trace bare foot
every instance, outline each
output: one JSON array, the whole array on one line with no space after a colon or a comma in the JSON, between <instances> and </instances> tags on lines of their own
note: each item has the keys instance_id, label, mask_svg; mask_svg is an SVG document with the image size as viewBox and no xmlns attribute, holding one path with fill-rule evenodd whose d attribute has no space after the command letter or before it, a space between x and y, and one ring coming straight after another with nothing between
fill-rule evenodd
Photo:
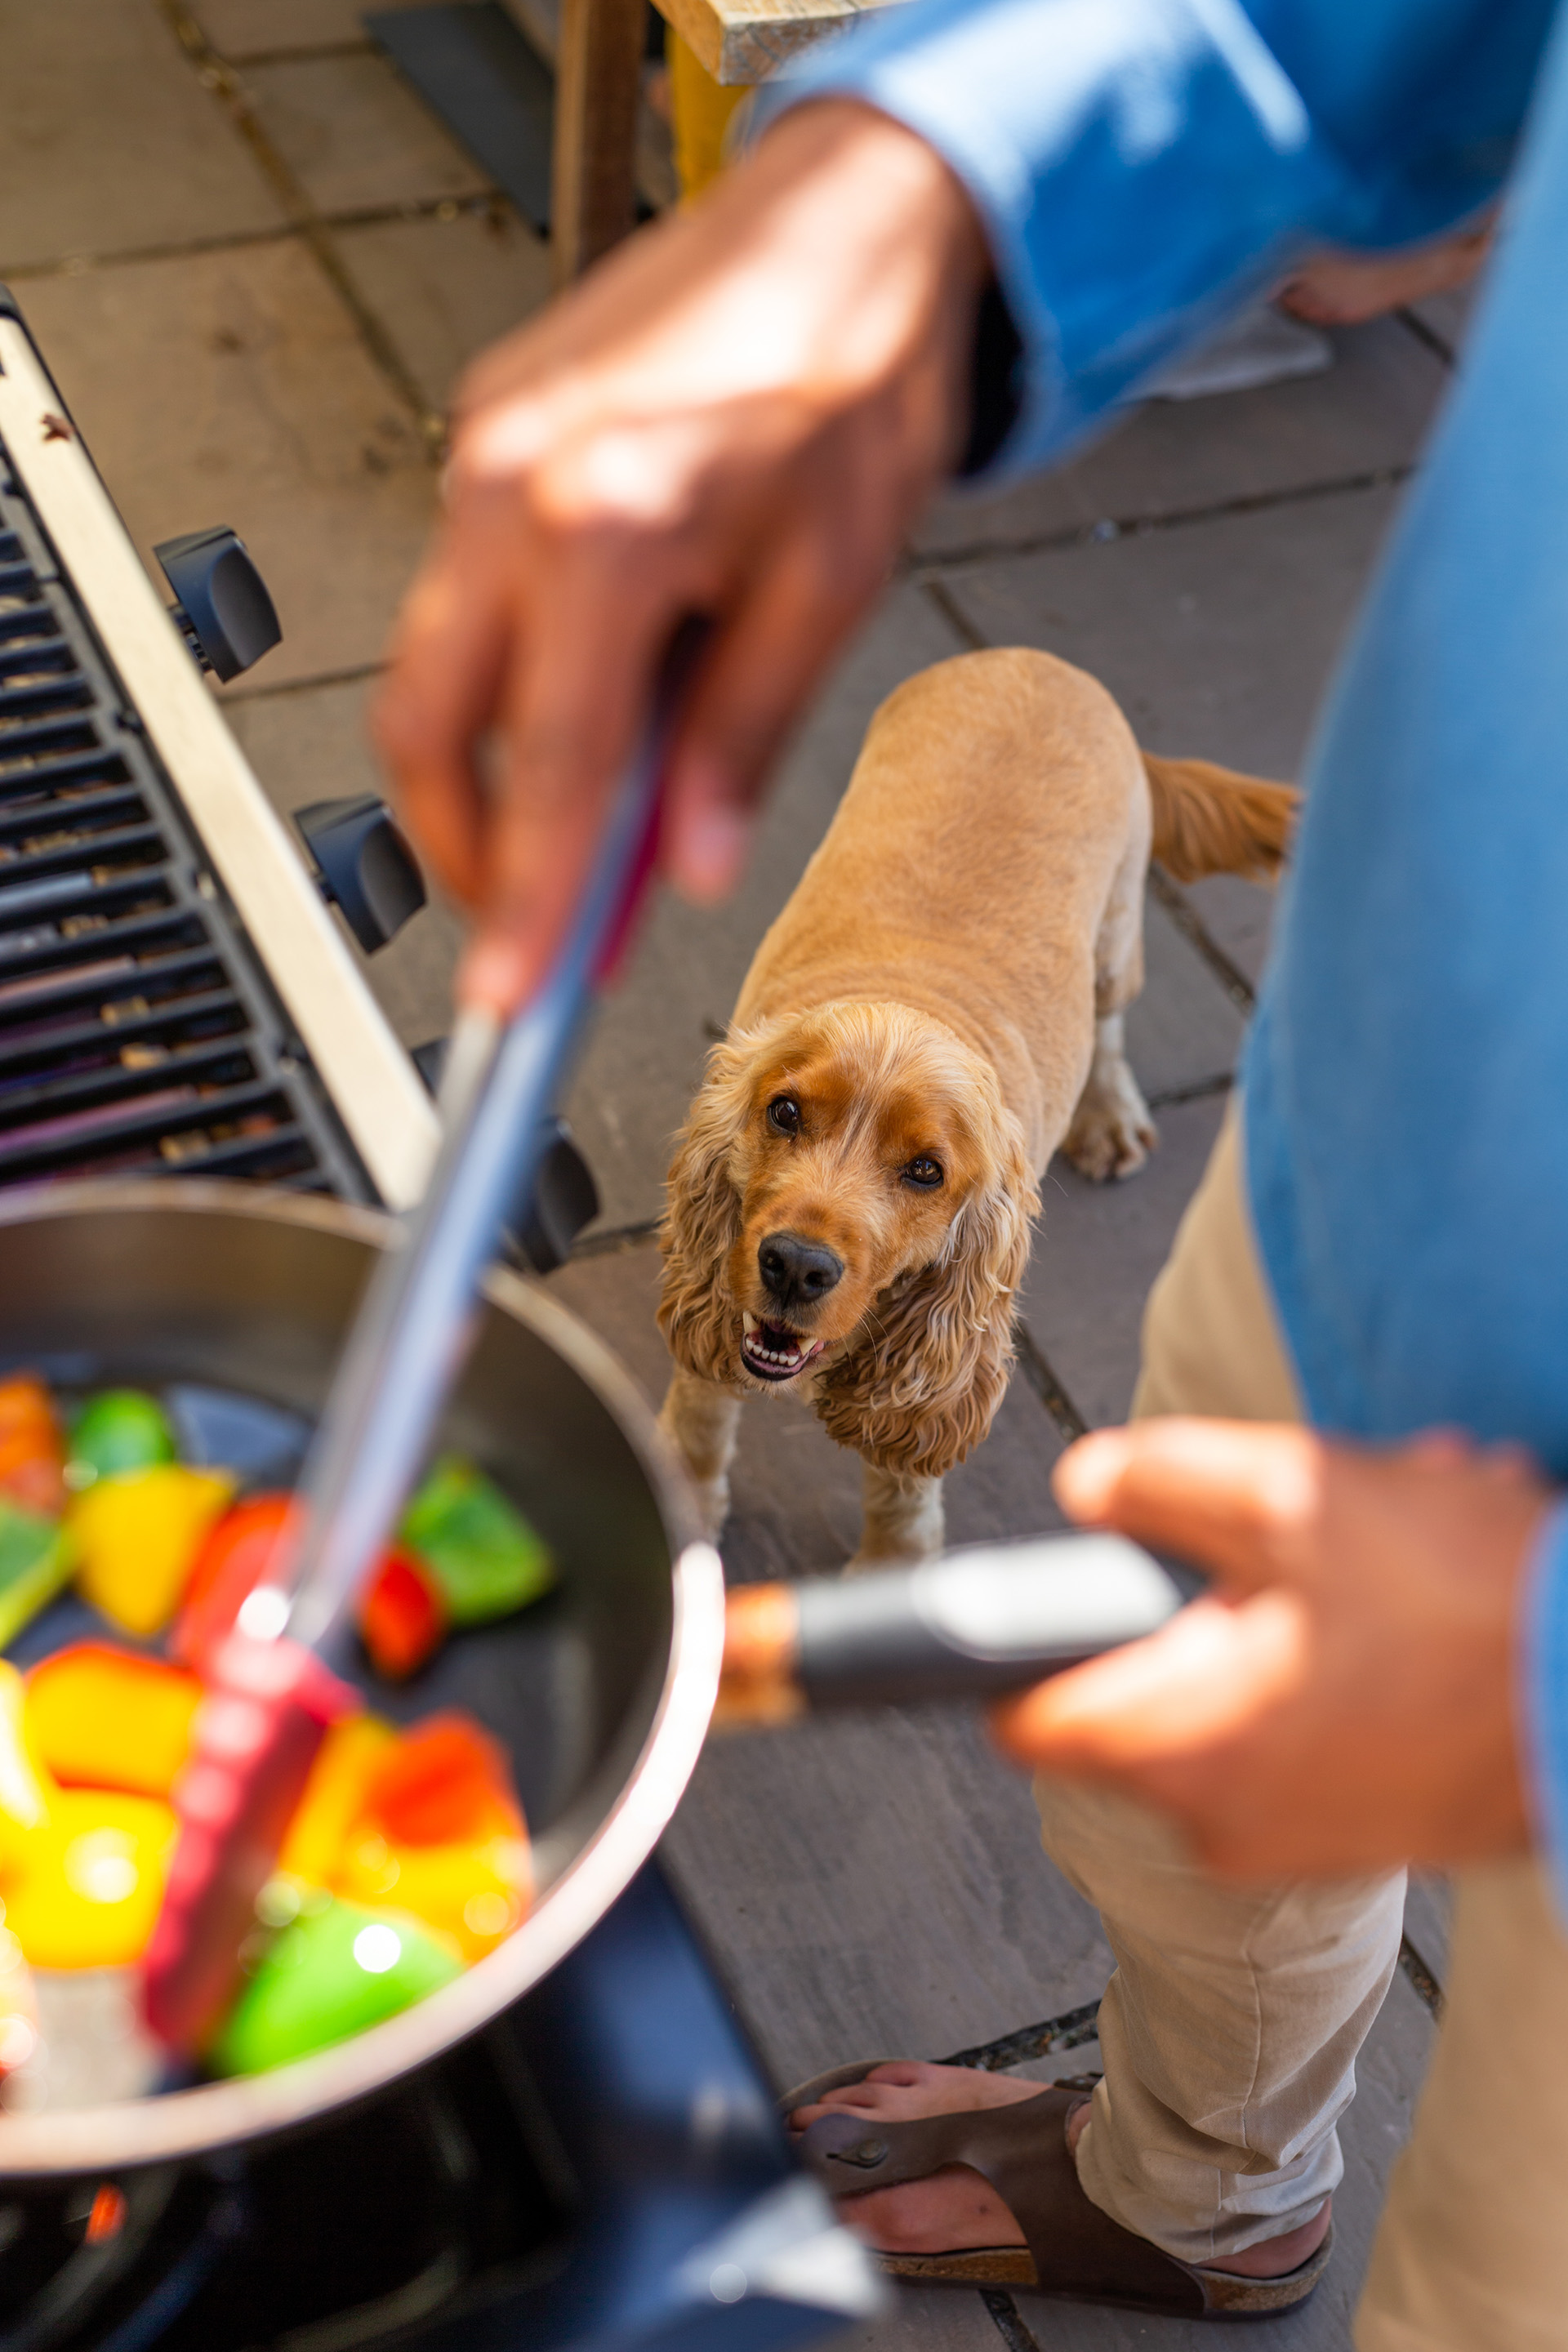
<instances>
[{"instance_id":1,"label":"bare foot","mask_svg":"<svg viewBox=\"0 0 1568 2352\"><path fill-rule=\"evenodd\" d=\"M865 2242L885 2252L924 2253L967 2248L1024 2245L1024 2236L1007 2206L982 2176L968 2167L951 2165L920 2180L835 2200L842 2221ZM803 2131L822 2114L839 2108L895 2122L1013 2103L1037 2095L1042 2085L974 2069L900 2061L877 2067L858 2084L829 2093L821 2103L795 2110L789 2119L791 2129Z\"/></svg>"},{"instance_id":2,"label":"bare foot","mask_svg":"<svg viewBox=\"0 0 1568 2352\"><path fill-rule=\"evenodd\" d=\"M1353 324L1467 282L1479 270L1489 249L1490 227L1452 236L1415 252L1383 257L1330 251L1316 256L1278 289L1275 298L1280 306L1304 320L1320 326Z\"/></svg>"},{"instance_id":3,"label":"bare foot","mask_svg":"<svg viewBox=\"0 0 1568 2352\"><path fill-rule=\"evenodd\" d=\"M1025 2243L1023 2234L1009 2209L987 2181L969 2167L952 2165L922 2179L835 2200L841 2220L864 2242L880 2252L915 2254ZM795 2110L788 2120L796 2133L833 2109L898 2121L1016 2103L1037 2095L1042 2084L984 2071L899 2060L877 2067L859 2083L831 2092L819 2103ZM1208 2266L1240 2276L1283 2276L1314 2253L1329 2230L1331 2200L1326 2200L1317 2214L1300 2228ZM1087 2098L1068 2116L1066 2133L1068 2149L1074 2151L1091 2116Z\"/></svg>"}]
</instances>

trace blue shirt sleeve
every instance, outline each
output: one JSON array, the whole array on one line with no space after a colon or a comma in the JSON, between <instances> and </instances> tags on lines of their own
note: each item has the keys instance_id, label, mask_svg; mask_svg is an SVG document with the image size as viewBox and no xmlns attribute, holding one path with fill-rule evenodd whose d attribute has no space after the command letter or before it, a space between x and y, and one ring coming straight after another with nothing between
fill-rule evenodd
<instances>
[{"instance_id":1,"label":"blue shirt sleeve","mask_svg":"<svg viewBox=\"0 0 1568 2352\"><path fill-rule=\"evenodd\" d=\"M1526 1764L1538 1841L1552 1874L1560 1914L1568 1922L1568 1502L1552 1511L1539 1537L1528 1574L1520 1667Z\"/></svg>"},{"instance_id":2,"label":"blue shirt sleeve","mask_svg":"<svg viewBox=\"0 0 1568 2352\"><path fill-rule=\"evenodd\" d=\"M1308 243L1384 249L1428 236L1473 215L1494 196L1508 165L1552 15L1552 0L910 0L877 11L787 84L770 87L761 120L812 95L857 95L925 136L965 183L986 226L997 276L1024 350L1021 410L993 477L1049 462L1161 363L1276 278Z\"/></svg>"}]
</instances>

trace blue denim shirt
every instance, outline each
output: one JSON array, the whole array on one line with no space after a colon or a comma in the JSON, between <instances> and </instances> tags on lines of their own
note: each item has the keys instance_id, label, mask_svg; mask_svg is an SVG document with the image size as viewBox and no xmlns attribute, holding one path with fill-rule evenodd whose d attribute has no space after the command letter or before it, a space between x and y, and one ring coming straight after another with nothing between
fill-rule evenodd
<instances>
[{"instance_id":1,"label":"blue denim shirt","mask_svg":"<svg viewBox=\"0 0 1568 2352\"><path fill-rule=\"evenodd\" d=\"M1261 1252L1312 1418L1322 1426L1378 1439L1443 1423L1528 1443L1557 1479L1568 1481L1568 32L1545 0L914 0L843 40L790 89L858 93L920 131L947 157L975 196L1026 354L1026 397L997 470L1018 471L1049 459L1303 245L1394 246L1461 221L1494 193L1525 130L1496 256L1457 385L1385 554L1320 723L1304 775L1310 800L1244 1068L1248 1181ZM1568 1895L1568 1518L1557 1512L1533 1567L1523 1661L1539 1815Z\"/></svg>"}]
</instances>

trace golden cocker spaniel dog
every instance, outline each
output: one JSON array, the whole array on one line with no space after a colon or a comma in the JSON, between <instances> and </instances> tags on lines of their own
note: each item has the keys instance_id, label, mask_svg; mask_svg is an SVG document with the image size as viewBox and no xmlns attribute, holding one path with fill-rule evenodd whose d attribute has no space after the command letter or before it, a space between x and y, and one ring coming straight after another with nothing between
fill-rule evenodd
<instances>
[{"instance_id":1,"label":"golden cocker spaniel dog","mask_svg":"<svg viewBox=\"0 0 1568 2352\"><path fill-rule=\"evenodd\" d=\"M957 656L907 681L878 710L834 823L755 958L681 1134L668 1181L660 1326L678 1366L661 1419L698 1484L711 1533L721 1528L742 1397L793 1387L865 1465L863 1533L855 1566L927 1555L942 1544L941 1478L986 1435L1009 1377L1013 1308L1040 1201L1036 1179L1058 1147L1091 1178L1125 1177L1142 1163L1156 1134L1123 1053L1122 1013L1143 983L1142 900L1151 853L1176 877L1279 872L1296 796L1290 787L1142 754L1113 698L1090 677L1040 651L1000 650Z\"/></svg>"}]
</instances>

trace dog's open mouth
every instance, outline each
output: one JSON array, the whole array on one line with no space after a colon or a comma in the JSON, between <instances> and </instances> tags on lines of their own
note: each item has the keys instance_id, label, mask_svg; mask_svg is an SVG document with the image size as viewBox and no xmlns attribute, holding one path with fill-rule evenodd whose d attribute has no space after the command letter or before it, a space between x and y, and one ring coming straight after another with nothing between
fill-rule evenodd
<instances>
[{"instance_id":1,"label":"dog's open mouth","mask_svg":"<svg viewBox=\"0 0 1568 2352\"><path fill-rule=\"evenodd\" d=\"M763 1321L747 1311L743 1313L742 1357L747 1370L760 1379L781 1383L795 1377L823 1351L826 1340L807 1340L783 1324Z\"/></svg>"}]
</instances>

